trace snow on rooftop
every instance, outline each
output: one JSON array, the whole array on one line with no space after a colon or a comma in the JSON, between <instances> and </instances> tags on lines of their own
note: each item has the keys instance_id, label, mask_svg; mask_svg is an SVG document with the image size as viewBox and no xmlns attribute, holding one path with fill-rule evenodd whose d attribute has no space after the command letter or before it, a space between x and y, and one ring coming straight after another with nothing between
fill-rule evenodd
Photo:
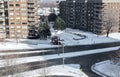
<instances>
[{"instance_id":1,"label":"snow on rooftop","mask_svg":"<svg viewBox=\"0 0 120 77\"><path fill-rule=\"evenodd\" d=\"M120 33L112 33L108 35L110 36L109 37L120 40Z\"/></svg>"}]
</instances>

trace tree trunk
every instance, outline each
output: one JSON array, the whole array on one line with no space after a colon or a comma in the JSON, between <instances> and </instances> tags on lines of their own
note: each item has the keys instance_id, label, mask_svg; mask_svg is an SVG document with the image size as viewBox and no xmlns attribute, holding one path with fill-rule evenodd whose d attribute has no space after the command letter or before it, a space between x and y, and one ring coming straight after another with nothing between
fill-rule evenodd
<instances>
[{"instance_id":1,"label":"tree trunk","mask_svg":"<svg viewBox=\"0 0 120 77\"><path fill-rule=\"evenodd\" d=\"M109 33L107 31L107 36L105 37L108 37Z\"/></svg>"}]
</instances>

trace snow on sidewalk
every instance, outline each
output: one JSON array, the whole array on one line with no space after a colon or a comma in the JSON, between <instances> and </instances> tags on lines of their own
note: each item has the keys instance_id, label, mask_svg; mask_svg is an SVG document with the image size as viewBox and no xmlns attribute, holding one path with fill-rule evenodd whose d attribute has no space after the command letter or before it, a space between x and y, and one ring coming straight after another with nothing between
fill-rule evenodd
<instances>
[{"instance_id":1,"label":"snow on sidewalk","mask_svg":"<svg viewBox=\"0 0 120 77\"><path fill-rule=\"evenodd\" d=\"M67 64L66 66L65 64L63 68L63 65L56 65L45 68L45 71L47 71L46 75L51 75L49 76L53 75L62 76L66 76L79 77L88 77L86 74L81 71L80 70L80 65L76 64ZM34 71L29 71L21 73L16 74L15 76L22 76L23 75L25 77L35 77L42 76L42 74L39 74L43 72L44 68L40 68L42 69L32 70ZM7 76L8 77L11 75Z\"/></svg>"},{"instance_id":2,"label":"snow on sidewalk","mask_svg":"<svg viewBox=\"0 0 120 77\"><path fill-rule=\"evenodd\" d=\"M25 63L33 62L38 61L42 61L54 59L64 58L62 57L68 58L73 57L86 55L99 53L112 51L117 50L120 48L120 46L117 47L113 47L100 49L90 50L85 51L81 51L66 53L62 54L58 55L59 54L49 55L40 56L28 57L13 59L9 59L15 61L16 64L12 64L15 65ZM7 62L4 60L0 60L0 67L4 67L4 64Z\"/></svg>"},{"instance_id":3,"label":"snow on sidewalk","mask_svg":"<svg viewBox=\"0 0 120 77\"><path fill-rule=\"evenodd\" d=\"M108 60L105 60L107 61L104 61L97 63L92 66L92 71L102 76L103 77L107 77L105 76L110 77L120 77L120 62L119 62L116 64L115 65L112 61Z\"/></svg>"}]
</instances>

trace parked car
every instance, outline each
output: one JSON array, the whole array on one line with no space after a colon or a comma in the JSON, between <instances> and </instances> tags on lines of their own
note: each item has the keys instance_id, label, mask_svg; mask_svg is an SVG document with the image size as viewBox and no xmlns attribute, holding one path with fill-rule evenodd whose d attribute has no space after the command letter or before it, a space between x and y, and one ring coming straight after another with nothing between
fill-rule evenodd
<instances>
[{"instance_id":1,"label":"parked car","mask_svg":"<svg viewBox=\"0 0 120 77\"><path fill-rule=\"evenodd\" d=\"M54 45L61 45L60 38L57 36L53 36L51 39L51 43Z\"/></svg>"}]
</instances>

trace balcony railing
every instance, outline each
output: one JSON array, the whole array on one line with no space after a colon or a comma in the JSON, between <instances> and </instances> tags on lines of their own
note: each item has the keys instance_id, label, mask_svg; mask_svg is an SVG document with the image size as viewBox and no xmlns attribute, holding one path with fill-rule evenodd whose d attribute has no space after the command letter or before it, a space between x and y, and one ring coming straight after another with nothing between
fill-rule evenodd
<instances>
[{"instance_id":1,"label":"balcony railing","mask_svg":"<svg viewBox=\"0 0 120 77\"><path fill-rule=\"evenodd\" d=\"M35 12L35 10L28 10L28 12Z\"/></svg>"},{"instance_id":2,"label":"balcony railing","mask_svg":"<svg viewBox=\"0 0 120 77\"><path fill-rule=\"evenodd\" d=\"M28 5L28 8L34 8L36 6L32 5Z\"/></svg>"},{"instance_id":3,"label":"balcony railing","mask_svg":"<svg viewBox=\"0 0 120 77\"><path fill-rule=\"evenodd\" d=\"M34 19L30 18L27 20L32 21L36 21Z\"/></svg>"}]
</instances>

